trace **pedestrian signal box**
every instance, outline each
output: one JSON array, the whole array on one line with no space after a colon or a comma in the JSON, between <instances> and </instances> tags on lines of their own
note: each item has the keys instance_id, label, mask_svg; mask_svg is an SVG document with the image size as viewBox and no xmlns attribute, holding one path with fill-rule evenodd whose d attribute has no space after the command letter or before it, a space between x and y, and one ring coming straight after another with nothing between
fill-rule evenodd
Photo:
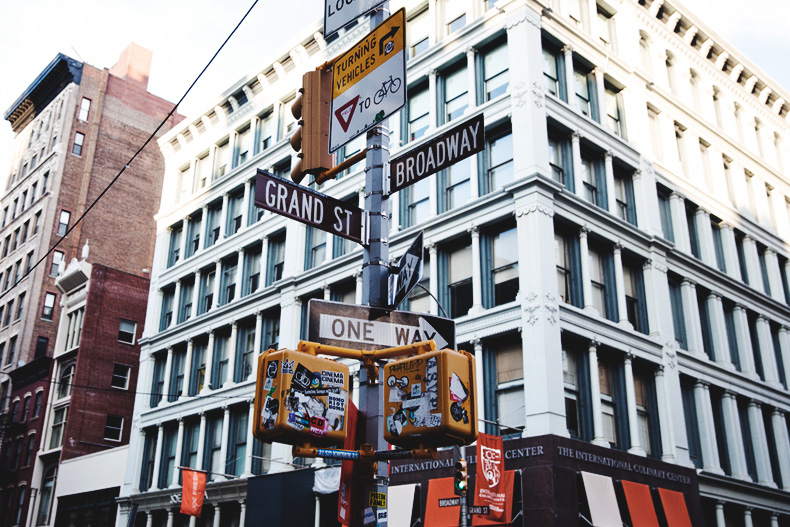
<instances>
[{"instance_id":1,"label":"pedestrian signal box","mask_svg":"<svg viewBox=\"0 0 790 527\"><path fill-rule=\"evenodd\" d=\"M478 432L474 357L465 351L445 350L429 352L390 362L383 367L384 399L384 437L387 442L404 448L449 446L470 444L476 440Z\"/></svg>"},{"instance_id":2,"label":"pedestrian signal box","mask_svg":"<svg viewBox=\"0 0 790 527\"><path fill-rule=\"evenodd\" d=\"M258 373L254 404L255 419L254 424L254 435L263 442L278 442L291 445L342 446L346 436L347 410L349 383L349 368L345 364L298 351L284 349L276 351L269 350L258 357Z\"/></svg>"}]
</instances>

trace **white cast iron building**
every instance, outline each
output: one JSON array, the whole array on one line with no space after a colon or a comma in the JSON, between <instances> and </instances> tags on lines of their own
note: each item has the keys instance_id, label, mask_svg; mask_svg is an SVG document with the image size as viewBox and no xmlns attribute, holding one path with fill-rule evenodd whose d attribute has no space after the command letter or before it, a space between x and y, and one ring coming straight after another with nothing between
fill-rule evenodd
<instances>
[{"instance_id":1,"label":"white cast iron building","mask_svg":"<svg viewBox=\"0 0 790 527\"><path fill-rule=\"evenodd\" d=\"M564 435L698 469L704 515L710 525L787 525L790 508L790 442L789 436L790 320L790 183L787 179L790 95L675 0L427 0L407 2L408 104L390 123L393 156L425 141L467 117L485 115L487 150L392 197L391 257L399 257L420 230L426 231L425 284L458 323L458 342L477 356L481 412L493 434ZM159 142L167 164L138 388L139 396L119 520L124 526L130 504L138 505L138 522L170 526L186 523L171 495L180 495L178 465L214 471L201 524L236 525L244 521L247 476L289 469L290 447L261 447L250 432L256 354L270 347L293 347L306 333L306 306L311 297L360 302L362 248L254 206L254 176L259 167L287 176L293 161L288 139L295 127L289 108L303 75L367 33L366 21L326 42L317 24L263 69L235 83L200 115L190 116ZM319 190L354 204L364 201L363 165ZM417 289L402 308L440 314L437 304ZM341 149L340 160L360 150L361 138Z\"/></svg>"}]
</instances>

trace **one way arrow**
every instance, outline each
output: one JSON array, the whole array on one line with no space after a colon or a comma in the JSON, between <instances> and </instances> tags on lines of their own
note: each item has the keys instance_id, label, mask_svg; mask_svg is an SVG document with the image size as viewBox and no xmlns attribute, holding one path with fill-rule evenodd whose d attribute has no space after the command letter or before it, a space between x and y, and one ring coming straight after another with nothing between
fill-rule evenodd
<instances>
[{"instance_id":1,"label":"one way arrow","mask_svg":"<svg viewBox=\"0 0 790 527\"><path fill-rule=\"evenodd\" d=\"M434 340L437 347L437 349L443 349L447 347L448 343L437 330L430 325L424 318L420 317L419 320L419 328L426 340Z\"/></svg>"}]
</instances>

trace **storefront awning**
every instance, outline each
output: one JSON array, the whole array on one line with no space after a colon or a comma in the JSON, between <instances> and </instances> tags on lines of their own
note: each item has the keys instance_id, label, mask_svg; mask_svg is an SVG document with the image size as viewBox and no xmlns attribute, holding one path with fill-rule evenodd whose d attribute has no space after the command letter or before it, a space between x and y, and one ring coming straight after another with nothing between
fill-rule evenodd
<instances>
[{"instance_id":1,"label":"storefront awning","mask_svg":"<svg viewBox=\"0 0 790 527\"><path fill-rule=\"evenodd\" d=\"M582 476L589 506L592 524L596 527L622 527L622 521L615 493L612 479L609 477L582 471Z\"/></svg>"},{"instance_id":2,"label":"storefront awning","mask_svg":"<svg viewBox=\"0 0 790 527\"><path fill-rule=\"evenodd\" d=\"M642 484L623 480L621 482L631 519L632 527L659 527L654 505L649 486Z\"/></svg>"},{"instance_id":3,"label":"storefront awning","mask_svg":"<svg viewBox=\"0 0 790 527\"><path fill-rule=\"evenodd\" d=\"M411 523L415 494L418 484L405 484L407 485L390 486L388 490L389 495L388 498L388 527L412 527Z\"/></svg>"},{"instance_id":4,"label":"storefront awning","mask_svg":"<svg viewBox=\"0 0 790 527\"><path fill-rule=\"evenodd\" d=\"M683 493L666 489L660 488L658 490L666 518L668 527L692 527L692 525L685 500Z\"/></svg>"}]
</instances>

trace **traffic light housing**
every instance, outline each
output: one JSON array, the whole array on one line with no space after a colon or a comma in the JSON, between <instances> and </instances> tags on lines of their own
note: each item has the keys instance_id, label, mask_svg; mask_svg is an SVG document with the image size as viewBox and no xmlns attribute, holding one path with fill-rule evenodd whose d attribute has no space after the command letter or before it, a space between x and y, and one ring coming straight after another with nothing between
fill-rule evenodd
<instances>
[{"instance_id":1,"label":"traffic light housing","mask_svg":"<svg viewBox=\"0 0 790 527\"><path fill-rule=\"evenodd\" d=\"M329 152L329 137L331 106L331 82L332 74L331 70L319 70L309 71L303 75L303 83L298 95L291 108L292 114L297 120L298 126L290 141L292 148L298 152L297 156L299 160L292 170L291 177L294 182L300 183L307 174L317 175L333 167L333 157Z\"/></svg>"},{"instance_id":2,"label":"traffic light housing","mask_svg":"<svg viewBox=\"0 0 790 527\"><path fill-rule=\"evenodd\" d=\"M455 462L454 471L454 490L456 495L463 495L468 489L468 482L467 461L463 458Z\"/></svg>"}]
</instances>

